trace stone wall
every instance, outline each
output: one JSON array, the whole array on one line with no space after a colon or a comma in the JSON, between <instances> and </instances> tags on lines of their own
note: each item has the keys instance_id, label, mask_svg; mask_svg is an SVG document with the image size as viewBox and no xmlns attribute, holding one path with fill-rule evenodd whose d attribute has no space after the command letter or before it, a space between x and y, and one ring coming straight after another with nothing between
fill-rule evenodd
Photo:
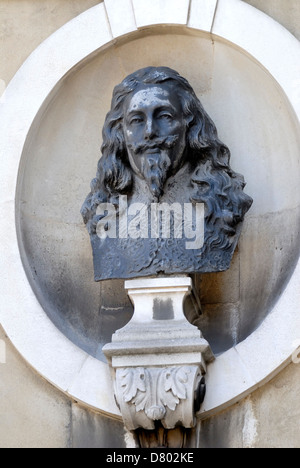
<instances>
[{"instance_id":1,"label":"stone wall","mask_svg":"<svg viewBox=\"0 0 300 468\"><path fill-rule=\"evenodd\" d=\"M33 371L13 347L1 328L0 339L5 343L6 355L5 363L0 363L0 447L53 448L122 447L130 443L130 435L126 434L121 422L110 419L83 408L76 402L72 401ZM200 447L206 448L219 447L229 448L252 447L300 447L299 421L300 405L298 396L300 389L300 365L291 364L270 382L239 403L217 415L202 422ZM0 0L0 78L7 84L26 58L43 40L68 21L85 10L99 3L97 0ZM279 22L300 39L300 0L247 0L248 3L265 12Z\"/></svg>"},{"instance_id":2,"label":"stone wall","mask_svg":"<svg viewBox=\"0 0 300 468\"><path fill-rule=\"evenodd\" d=\"M205 448L295 448L300 446L299 424L300 406L298 398L300 386L300 366L292 363L270 382L241 402L214 417L202 422L200 447ZM298 0L246 0L246 2L267 14L286 28L300 40L300 4Z\"/></svg>"},{"instance_id":3,"label":"stone wall","mask_svg":"<svg viewBox=\"0 0 300 468\"><path fill-rule=\"evenodd\" d=\"M300 40L300 6L298 0L243 0L247 3L253 6L262 11L268 15L281 24Z\"/></svg>"},{"instance_id":4,"label":"stone wall","mask_svg":"<svg viewBox=\"0 0 300 468\"><path fill-rule=\"evenodd\" d=\"M0 59L0 78L8 83L22 64L34 49L44 40L67 22L87 9L99 3L99 0L0 0L0 16L1 20L0 33L0 46L1 50Z\"/></svg>"},{"instance_id":5,"label":"stone wall","mask_svg":"<svg viewBox=\"0 0 300 468\"><path fill-rule=\"evenodd\" d=\"M300 390L300 365L292 364L282 371L277 377L242 401L216 416L202 422L200 442L200 448L298 448L300 445L299 426L300 408L298 395Z\"/></svg>"}]
</instances>

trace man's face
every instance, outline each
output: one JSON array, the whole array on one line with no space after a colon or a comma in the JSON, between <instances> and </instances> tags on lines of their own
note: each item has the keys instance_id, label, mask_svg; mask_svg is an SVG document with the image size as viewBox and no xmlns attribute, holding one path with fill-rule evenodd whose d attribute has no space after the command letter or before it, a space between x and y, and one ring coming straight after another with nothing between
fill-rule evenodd
<instances>
[{"instance_id":1,"label":"man's face","mask_svg":"<svg viewBox=\"0 0 300 468\"><path fill-rule=\"evenodd\" d=\"M154 196L158 198L162 195L164 184L169 176L176 173L183 163L186 143L186 124L184 118L180 99L176 92L172 92L169 84L160 85L145 85L141 86L125 100L124 125L124 135L130 163L133 170L147 181Z\"/></svg>"}]
</instances>

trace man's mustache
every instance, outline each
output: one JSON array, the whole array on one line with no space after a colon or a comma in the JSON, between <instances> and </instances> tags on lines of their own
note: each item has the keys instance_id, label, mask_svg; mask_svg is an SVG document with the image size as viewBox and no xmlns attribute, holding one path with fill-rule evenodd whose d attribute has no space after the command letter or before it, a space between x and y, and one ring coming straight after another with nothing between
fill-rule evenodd
<instances>
[{"instance_id":1,"label":"man's mustache","mask_svg":"<svg viewBox=\"0 0 300 468\"><path fill-rule=\"evenodd\" d=\"M137 154L145 152L145 151L158 148L159 149L169 149L175 146L180 136L176 135L172 135L170 136L159 138L157 138L148 142L128 144L128 148L135 154Z\"/></svg>"}]
</instances>

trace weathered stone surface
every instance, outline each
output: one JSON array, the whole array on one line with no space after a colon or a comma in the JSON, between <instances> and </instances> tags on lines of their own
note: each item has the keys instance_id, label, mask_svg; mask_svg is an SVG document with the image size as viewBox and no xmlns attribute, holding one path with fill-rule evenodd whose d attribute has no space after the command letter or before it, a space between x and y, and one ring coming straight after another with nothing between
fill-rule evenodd
<instances>
[{"instance_id":1,"label":"weathered stone surface","mask_svg":"<svg viewBox=\"0 0 300 468\"><path fill-rule=\"evenodd\" d=\"M300 444L299 424L300 414L299 398L300 386L300 365L299 364L291 364L269 383L255 392L252 396L255 417L257 421L257 436L255 442L255 448L299 448Z\"/></svg>"},{"instance_id":2,"label":"weathered stone surface","mask_svg":"<svg viewBox=\"0 0 300 468\"><path fill-rule=\"evenodd\" d=\"M98 4L99 0L64 0L63 6L61 0L39 0L38 5L35 0L23 2L1 2L0 9L1 24L0 35L1 48L2 52L0 58L0 76L7 84L26 58L39 44L60 27L77 15L89 8ZM20 42L20 30L22 30L22 39Z\"/></svg>"},{"instance_id":3,"label":"weathered stone surface","mask_svg":"<svg viewBox=\"0 0 300 468\"><path fill-rule=\"evenodd\" d=\"M70 448L71 438L70 426L71 420L71 403L69 399L34 372L23 360L13 347L0 328L0 339L5 346L6 354L5 363L0 362L0 448Z\"/></svg>"},{"instance_id":4,"label":"weathered stone surface","mask_svg":"<svg viewBox=\"0 0 300 468\"><path fill-rule=\"evenodd\" d=\"M195 275L195 287L200 293L200 298L201 304L218 304L235 303L239 301L240 297L240 264L239 249L237 248L231 262L230 271L221 272L214 274L209 273L201 275Z\"/></svg>"},{"instance_id":5,"label":"weathered stone surface","mask_svg":"<svg viewBox=\"0 0 300 468\"><path fill-rule=\"evenodd\" d=\"M221 413L216 416L203 421L200 423L200 438L199 442L200 448L243 448L243 428L245 413L243 404L240 404L233 407L229 410Z\"/></svg>"},{"instance_id":6,"label":"weathered stone surface","mask_svg":"<svg viewBox=\"0 0 300 468\"><path fill-rule=\"evenodd\" d=\"M125 439L125 430L122 422L108 418L103 415L88 410L76 404L72 404L72 448L126 448Z\"/></svg>"},{"instance_id":7,"label":"weathered stone surface","mask_svg":"<svg viewBox=\"0 0 300 468\"><path fill-rule=\"evenodd\" d=\"M300 5L298 0L289 0L288 3L284 0L242 0L256 8L257 8L276 20L286 28L300 40L300 30L299 26L300 22Z\"/></svg>"},{"instance_id":8,"label":"weathered stone surface","mask_svg":"<svg viewBox=\"0 0 300 468\"><path fill-rule=\"evenodd\" d=\"M218 354L238 343L240 340L242 325L241 311L240 302L235 303L203 304L202 307L202 314L199 318L196 323L201 330L206 340L212 344L213 353ZM210 325L212 321L218 323L218 327L211 327Z\"/></svg>"},{"instance_id":9,"label":"weathered stone surface","mask_svg":"<svg viewBox=\"0 0 300 468\"><path fill-rule=\"evenodd\" d=\"M299 425L300 410L299 405L300 377L300 364L291 364L271 381L244 400L219 414L201 422L200 448L298 448L300 444Z\"/></svg>"}]
</instances>

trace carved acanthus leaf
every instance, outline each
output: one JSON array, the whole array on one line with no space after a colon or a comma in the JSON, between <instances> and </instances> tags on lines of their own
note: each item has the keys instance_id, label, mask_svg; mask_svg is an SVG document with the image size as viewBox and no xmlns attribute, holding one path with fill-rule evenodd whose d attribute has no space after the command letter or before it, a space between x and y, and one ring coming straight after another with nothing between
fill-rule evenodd
<instances>
[{"instance_id":1,"label":"carved acanthus leaf","mask_svg":"<svg viewBox=\"0 0 300 468\"><path fill-rule=\"evenodd\" d=\"M136 406L136 411L144 411L151 406L151 387L146 383L149 383L149 379L147 379L147 370L144 375L145 375L146 379L145 386L145 390L143 391L137 392L136 396L133 398L131 402Z\"/></svg>"},{"instance_id":2,"label":"carved acanthus leaf","mask_svg":"<svg viewBox=\"0 0 300 468\"><path fill-rule=\"evenodd\" d=\"M190 373L190 369L187 367L181 367L177 368L172 368L164 370L164 385L162 395L162 400L165 405L171 410L175 410L176 406L180 400L183 400L187 398L187 390L186 385L188 381L188 374Z\"/></svg>"},{"instance_id":3,"label":"carved acanthus leaf","mask_svg":"<svg viewBox=\"0 0 300 468\"><path fill-rule=\"evenodd\" d=\"M187 366L164 369L151 369L136 368L122 369L121 376L121 386L123 390L123 397L125 402L135 405L137 412L144 411L150 419L155 420L161 419L165 416L166 408L174 411L179 402L187 398L187 387L190 371Z\"/></svg>"},{"instance_id":4,"label":"carved acanthus leaf","mask_svg":"<svg viewBox=\"0 0 300 468\"><path fill-rule=\"evenodd\" d=\"M131 402L137 395L140 391L145 398L146 387L145 378L145 370L142 368L128 368L126 369L122 369L121 379L122 381L121 386L123 389L123 394L125 402ZM138 398L139 402L136 404L141 405L141 398ZM140 408L144 410L144 407Z\"/></svg>"}]
</instances>

